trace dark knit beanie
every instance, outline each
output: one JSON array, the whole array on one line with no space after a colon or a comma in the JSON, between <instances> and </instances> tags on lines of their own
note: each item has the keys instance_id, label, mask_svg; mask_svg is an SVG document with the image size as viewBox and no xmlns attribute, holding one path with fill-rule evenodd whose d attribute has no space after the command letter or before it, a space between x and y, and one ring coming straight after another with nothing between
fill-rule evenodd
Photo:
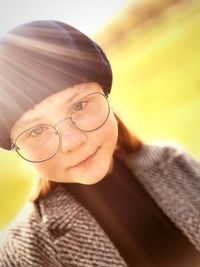
<instances>
[{"instance_id":1,"label":"dark knit beanie","mask_svg":"<svg viewBox=\"0 0 200 267\"><path fill-rule=\"evenodd\" d=\"M109 94L112 83L112 71L108 60L100 47L83 33L73 27L61 22L55 21L34 21L19 26L10 31L4 37L0 39L0 147L11 150L10 130L18 118L25 112L49 96L68 87L85 82L98 82L102 87L105 94Z\"/></svg>"}]
</instances>

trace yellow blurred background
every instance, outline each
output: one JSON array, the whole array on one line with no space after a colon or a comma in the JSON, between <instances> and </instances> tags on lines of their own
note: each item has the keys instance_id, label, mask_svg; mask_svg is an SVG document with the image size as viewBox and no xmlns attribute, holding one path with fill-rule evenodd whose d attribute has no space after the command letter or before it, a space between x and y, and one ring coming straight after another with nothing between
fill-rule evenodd
<instances>
[{"instance_id":1,"label":"yellow blurred background","mask_svg":"<svg viewBox=\"0 0 200 267\"><path fill-rule=\"evenodd\" d=\"M199 73L200 67L200 1L174 1L170 0L154 1L147 1L127 1L126 7L112 17L106 25L91 34L92 38L96 40L104 49L112 65L114 81L110 101L115 112L119 114L132 130L145 142L175 142L186 148L196 157L200 159L200 144L199 140L200 126L200 77ZM0 150L0 164L1 169L0 182L0 228L4 229L17 214L27 200L32 188L34 172L26 167L22 170L15 156L9 157L4 151Z\"/></svg>"},{"instance_id":2,"label":"yellow blurred background","mask_svg":"<svg viewBox=\"0 0 200 267\"><path fill-rule=\"evenodd\" d=\"M132 130L136 133L146 142L166 142L166 141L178 143L186 148L195 156L200 158L200 77L199 73L200 67L200 1L142 1L140 4L131 6L121 14L118 18L96 37L97 41L100 42L106 51L113 67L114 79L111 101L114 108L128 124Z\"/></svg>"}]
</instances>

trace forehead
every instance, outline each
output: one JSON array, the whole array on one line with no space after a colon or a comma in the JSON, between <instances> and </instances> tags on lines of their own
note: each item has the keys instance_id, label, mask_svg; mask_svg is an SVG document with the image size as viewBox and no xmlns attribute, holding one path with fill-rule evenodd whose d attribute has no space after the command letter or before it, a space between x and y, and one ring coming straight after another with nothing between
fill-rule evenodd
<instances>
[{"instance_id":1,"label":"forehead","mask_svg":"<svg viewBox=\"0 0 200 267\"><path fill-rule=\"evenodd\" d=\"M63 90L44 99L43 101L36 105L31 109L26 112L19 118L14 125L11 131L11 136L14 131L24 127L24 125L26 129L28 125L28 122L40 122L44 119L52 116L52 114L56 114L56 111L59 115L59 111L63 110L63 106L64 107L66 108L71 106L75 101L77 101L86 95L92 92L103 92L102 88L101 87L98 83L90 82L92 83L85 83L79 84L69 88Z\"/></svg>"},{"instance_id":2,"label":"forehead","mask_svg":"<svg viewBox=\"0 0 200 267\"><path fill-rule=\"evenodd\" d=\"M97 92L101 91L102 92L101 86L99 84L95 83L84 83L82 84L76 85L72 87L63 90L59 92L48 97L38 104L34 106L34 107L30 112L29 114L25 112L24 116L29 115L30 117L31 113L33 116L35 112L41 112L41 114L45 111L49 109L52 109L52 105L54 107L59 106L63 103L71 105L72 103L88 94L92 92Z\"/></svg>"}]
</instances>

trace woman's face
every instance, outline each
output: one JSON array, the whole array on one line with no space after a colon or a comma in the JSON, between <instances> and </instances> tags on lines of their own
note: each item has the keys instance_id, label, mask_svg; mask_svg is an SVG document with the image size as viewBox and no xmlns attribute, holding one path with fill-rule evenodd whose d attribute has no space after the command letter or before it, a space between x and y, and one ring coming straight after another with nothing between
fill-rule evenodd
<instances>
[{"instance_id":1,"label":"woman's face","mask_svg":"<svg viewBox=\"0 0 200 267\"><path fill-rule=\"evenodd\" d=\"M90 112L91 116L88 118L85 114L87 110L87 102L81 102L76 105L74 104L87 95L95 92L104 93L98 83L84 83L66 89L50 96L38 104L32 109L26 112L14 125L11 132L11 137L14 141L24 130L32 128L28 135L35 143L36 137L41 136L41 130L46 136L38 147L38 141L36 147L39 156L49 145L49 150L53 145L53 141L49 144L49 136L46 132L47 127L41 126L41 124L48 124L55 126L60 136L60 147L57 153L49 159L43 162L32 163L42 177L43 176L53 181L70 183L72 182L86 184L92 184L101 180L108 172L112 165L112 157L117 141L118 131L117 122L111 109L107 120L100 128L93 131L82 131L76 128L69 119L61 120L68 117L70 113L77 124L86 130L95 126L100 116L106 116L107 110L99 106L95 104L94 111ZM25 145L26 152L29 152ZM85 113L79 113L83 110ZM24 142L23 138L20 139ZM79 115L81 114L81 120Z\"/></svg>"}]
</instances>

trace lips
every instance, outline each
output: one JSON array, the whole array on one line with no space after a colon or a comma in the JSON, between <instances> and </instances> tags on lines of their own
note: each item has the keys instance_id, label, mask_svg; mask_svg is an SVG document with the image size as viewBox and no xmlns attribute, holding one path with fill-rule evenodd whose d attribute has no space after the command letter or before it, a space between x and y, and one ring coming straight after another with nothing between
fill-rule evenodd
<instances>
[{"instance_id":1,"label":"lips","mask_svg":"<svg viewBox=\"0 0 200 267\"><path fill-rule=\"evenodd\" d=\"M89 162L96 154L99 148L97 148L94 153L91 154L82 161L81 161L78 163L70 167L71 168L78 167L84 164L85 163Z\"/></svg>"}]
</instances>

